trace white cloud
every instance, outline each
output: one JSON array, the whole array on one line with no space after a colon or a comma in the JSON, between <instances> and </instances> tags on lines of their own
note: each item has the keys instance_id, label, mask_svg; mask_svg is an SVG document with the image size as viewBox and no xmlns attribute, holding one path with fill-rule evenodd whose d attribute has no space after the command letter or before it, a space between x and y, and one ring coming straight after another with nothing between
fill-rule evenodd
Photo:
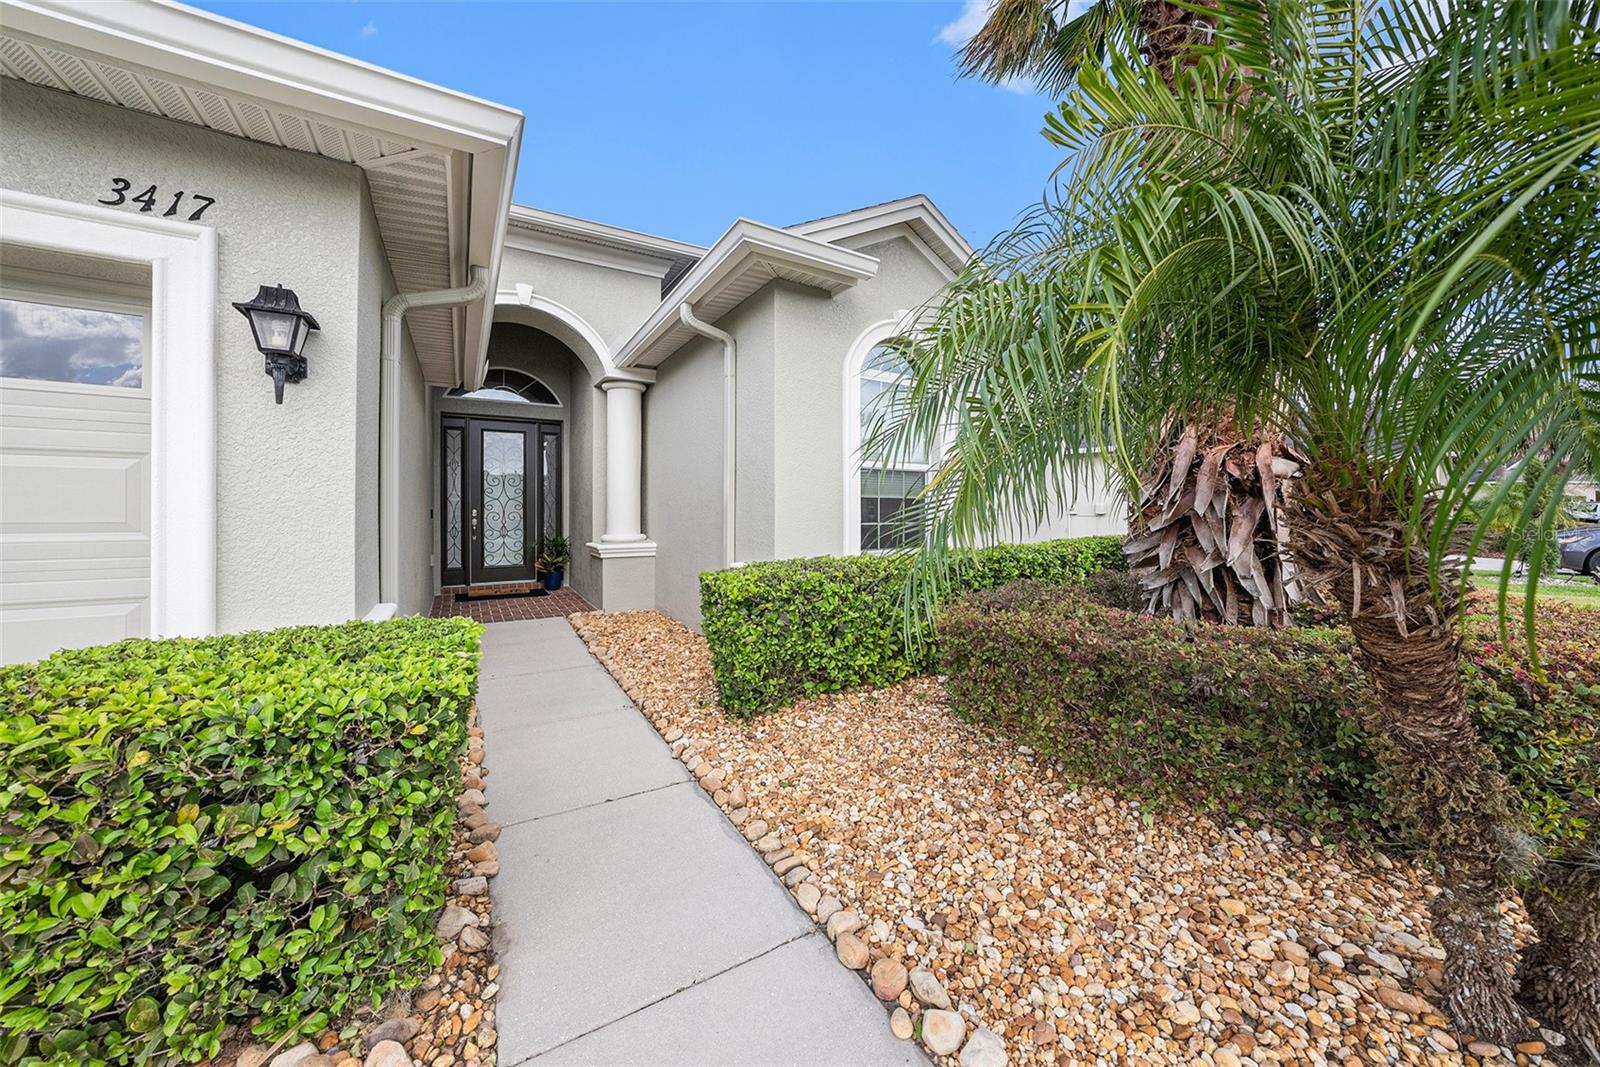
<instances>
[{"instance_id":1,"label":"white cloud","mask_svg":"<svg viewBox=\"0 0 1600 1067\"><path fill-rule=\"evenodd\" d=\"M359 30L361 38L369 38L377 34L379 31L376 21L370 20Z\"/></svg>"},{"instance_id":2,"label":"white cloud","mask_svg":"<svg viewBox=\"0 0 1600 1067\"><path fill-rule=\"evenodd\" d=\"M940 29L938 36L938 40L954 48L963 47L981 28L994 4L994 0L965 0L962 12L957 18Z\"/></svg>"}]
</instances>

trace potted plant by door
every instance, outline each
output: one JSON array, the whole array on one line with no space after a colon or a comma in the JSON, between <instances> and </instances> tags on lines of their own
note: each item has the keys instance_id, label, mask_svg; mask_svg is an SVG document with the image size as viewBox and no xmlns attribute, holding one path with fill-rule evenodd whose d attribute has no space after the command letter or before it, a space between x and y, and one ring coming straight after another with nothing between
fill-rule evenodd
<instances>
[{"instance_id":1,"label":"potted plant by door","mask_svg":"<svg viewBox=\"0 0 1600 1067\"><path fill-rule=\"evenodd\" d=\"M544 573L543 580L544 588L552 593L560 589L564 579L564 570L570 559L569 543L566 537L559 535L553 535L546 538L539 562Z\"/></svg>"}]
</instances>

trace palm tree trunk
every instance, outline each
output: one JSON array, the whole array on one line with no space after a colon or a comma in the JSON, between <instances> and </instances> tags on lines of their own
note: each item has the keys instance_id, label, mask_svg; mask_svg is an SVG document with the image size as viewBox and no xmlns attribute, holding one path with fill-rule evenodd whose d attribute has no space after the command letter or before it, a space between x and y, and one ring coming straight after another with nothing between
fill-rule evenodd
<instances>
[{"instance_id":1,"label":"palm tree trunk","mask_svg":"<svg viewBox=\"0 0 1600 1067\"><path fill-rule=\"evenodd\" d=\"M1300 471L1304 459L1285 444L1282 435L1268 430L1246 438L1229 410L1214 416L1194 415L1181 424L1174 420L1170 432L1144 468L1122 548L1148 611L1178 619L1277 627L1290 625L1290 608L1299 600L1298 588L1283 564L1284 512L1292 477Z\"/></svg>"},{"instance_id":2,"label":"palm tree trunk","mask_svg":"<svg viewBox=\"0 0 1600 1067\"><path fill-rule=\"evenodd\" d=\"M1541 940L1525 951L1520 970L1523 1005L1541 1021L1562 1031L1578 1050L1574 1056L1582 1062L1585 1052L1591 1061L1600 1065L1600 855L1593 854L1600 841L1600 829L1595 829L1579 851L1588 853L1547 861L1539 871L1536 884L1523 894L1529 916ZM1600 804L1595 805L1592 825L1600 828Z\"/></svg>"},{"instance_id":3,"label":"palm tree trunk","mask_svg":"<svg viewBox=\"0 0 1600 1067\"><path fill-rule=\"evenodd\" d=\"M1314 468L1296 502L1292 532L1294 560L1304 581L1323 587L1343 609L1377 696L1376 721L1370 724L1377 759L1390 779L1390 791L1437 871L1443 890L1431 904L1434 931L1446 951L1443 988L1447 1008L1463 1030L1497 1042L1513 1040L1524 1025L1515 1001L1514 948L1498 907L1510 894L1506 859L1521 836L1510 802L1510 789L1492 753L1481 742L1467 706L1458 664L1460 604L1451 575L1441 575L1438 597L1429 589L1425 551L1408 540L1404 518L1391 490L1369 473L1319 471Z\"/></svg>"}]
</instances>

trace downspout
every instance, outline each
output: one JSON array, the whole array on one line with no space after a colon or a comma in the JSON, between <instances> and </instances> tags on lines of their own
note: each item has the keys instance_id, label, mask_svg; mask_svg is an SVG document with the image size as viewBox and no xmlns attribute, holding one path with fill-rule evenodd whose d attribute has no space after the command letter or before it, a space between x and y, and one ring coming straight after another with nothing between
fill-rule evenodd
<instances>
[{"instance_id":1,"label":"downspout","mask_svg":"<svg viewBox=\"0 0 1600 1067\"><path fill-rule=\"evenodd\" d=\"M723 564L731 568L736 562L736 427L736 344L732 335L703 321L696 316L690 304L686 302L679 306L679 317L683 324L703 336L721 343L724 349L723 394Z\"/></svg>"},{"instance_id":2,"label":"downspout","mask_svg":"<svg viewBox=\"0 0 1600 1067\"><path fill-rule=\"evenodd\" d=\"M489 268L471 265L468 284L460 288L396 294L385 302L382 315L380 390L380 435L379 478L380 482L379 603L367 618L390 618L398 612L399 590L399 533L401 521L398 487L400 475L398 389L399 362L403 344L403 319L408 312L418 308L451 307L472 303L486 294L490 278Z\"/></svg>"}]
</instances>

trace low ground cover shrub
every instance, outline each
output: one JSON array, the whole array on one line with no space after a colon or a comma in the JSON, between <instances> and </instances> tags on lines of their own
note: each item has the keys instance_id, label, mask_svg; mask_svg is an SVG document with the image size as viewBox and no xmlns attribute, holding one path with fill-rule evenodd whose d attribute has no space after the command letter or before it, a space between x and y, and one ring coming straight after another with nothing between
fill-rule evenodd
<instances>
[{"instance_id":1,"label":"low ground cover shrub","mask_svg":"<svg viewBox=\"0 0 1600 1067\"><path fill-rule=\"evenodd\" d=\"M1095 603L1080 594L1025 583L963 597L947 606L938 624L938 645L950 706L964 717L1013 731L1081 777L1148 799L1181 798L1196 807L1224 814L1285 814L1321 832L1349 839L1404 844L1410 835L1386 798L1384 778L1371 754L1364 725L1374 696L1344 629L1303 627L1280 631L1174 623ZM1554 601L1539 604L1540 655L1548 674L1536 679L1524 649L1502 649L1494 619L1479 609L1466 621L1463 672L1482 733L1516 786L1531 824L1547 847L1559 848L1590 832L1583 814L1600 788L1600 648L1592 638L1598 617L1594 610Z\"/></svg>"},{"instance_id":2,"label":"low ground cover shrub","mask_svg":"<svg viewBox=\"0 0 1600 1067\"><path fill-rule=\"evenodd\" d=\"M290 1028L315 1032L353 1007L426 975L439 961L432 917L444 900L446 858L477 670L479 625L466 620L408 619L205 638L124 642L0 670L0 1062L133 1063L193 1060L216 1052L223 1026L259 1016L258 1033L272 1040Z\"/></svg>"},{"instance_id":3,"label":"low ground cover shrub","mask_svg":"<svg viewBox=\"0 0 1600 1067\"><path fill-rule=\"evenodd\" d=\"M859 687L889 685L932 666L933 652L930 642L906 640L901 595L910 560L900 556L861 555L766 562L701 574L702 630L711 651L714 674L724 709L740 715L783 706L798 698ZM956 586L965 589L983 589L1022 579L1057 585L1077 584L1100 569L1124 567L1119 537L1089 537L1019 545L1001 545L971 553L956 565Z\"/></svg>"},{"instance_id":4,"label":"low ground cover shrub","mask_svg":"<svg viewBox=\"0 0 1600 1067\"><path fill-rule=\"evenodd\" d=\"M1600 836L1594 813L1600 810L1600 608L1551 597L1536 604L1538 668L1527 653L1519 607L1508 627L1510 642L1504 642L1494 609L1495 595L1481 592L1469 598L1469 614L1463 628L1464 673L1470 705L1486 743L1495 752L1517 792L1530 827L1548 847L1561 850Z\"/></svg>"}]
</instances>

